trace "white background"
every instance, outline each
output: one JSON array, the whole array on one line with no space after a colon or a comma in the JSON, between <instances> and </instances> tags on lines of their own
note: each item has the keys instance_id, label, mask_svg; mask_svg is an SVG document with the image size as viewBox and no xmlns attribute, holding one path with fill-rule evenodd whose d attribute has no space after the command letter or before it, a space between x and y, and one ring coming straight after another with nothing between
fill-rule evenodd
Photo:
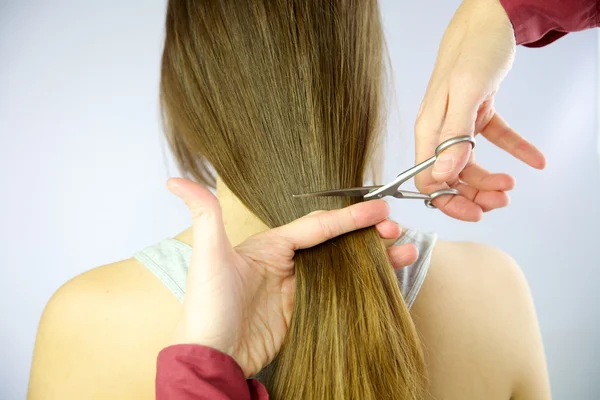
<instances>
[{"instance_id":1,"label":"white background","mask_svg":"<svg viewBox=\"0 0 600 400\"><path fill-rule=\"evenodd\" d=\"M87 269L129 257L133 252L184 229L188 224L186 209L163 188L167 177L176 174L161 135L157 97L165 4L164 0L83 2L0 1L0 284L0 355L0 399L19 399L25 396L36 327L46 301L63 282ZM597 80L596 33L591 31L569 35L545 49L518 49L516 64L497 97L497 109L514 127L544 150L550 162L543 173L528 168L479 139L476 158L490 170L510 172L518 178L510 207L488 214L478 225L455 221L416 202L392 200L394 218L409 227L439 232L443 239L479 241L492 244L510 253L521 265L531 285L544 338L555 399L600 399L599 364L600 311L598 305L600 278L598 261L600 209L600 167L597 151ZM384 179L389 179L413 162L412 126L436 55L439 40L459 1L404 2L389 0L381 1L394 71L398 113L392 113Z\"/></svg>"}]
</instances>

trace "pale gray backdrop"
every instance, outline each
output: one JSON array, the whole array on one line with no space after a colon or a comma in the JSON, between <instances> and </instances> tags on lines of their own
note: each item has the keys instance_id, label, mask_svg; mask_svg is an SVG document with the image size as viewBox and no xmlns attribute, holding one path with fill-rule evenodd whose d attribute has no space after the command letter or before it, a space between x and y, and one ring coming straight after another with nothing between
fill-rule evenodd
<instances>
[{"instance_id":1,"label":"pale gray backdrop","mask_svg":"<svg viewBox=\"0 0 600 400\"><path fill-rule=\"evenodd\" d=\"M1 328L0 399L24 399L37 322L48 298L66 280L88 269L128 257L135 251L184 229L188 222L186 209L163 188L166 178L177 173L164 151L157 105L157 92L165 0L84 2L0 1L0 264ZM497 109L511 124L544 150L550 162L544 172L535 171L514 160L480 139L476 156L488 169L516 174L517 182L510 208L490 213L478 225L455 221L416 202L392 201L394 218L411 227L439 232L444 239L478 241L492 244L510 253L523 268L533 291L545 343L554 399L600 399L599 366L600 311L598 307L600 276L598 271L600 170L597 148L597 78L596 33L590 31L567 36L546 49L519 49L515 67L503 85L497 99ZM413 162L412 126L433 64L441 34L459 2L455 0L418 2L382 0L386 31L394 69L398 112L392 115L385 173L386 180Z\"/></svg>"}]
</instances>

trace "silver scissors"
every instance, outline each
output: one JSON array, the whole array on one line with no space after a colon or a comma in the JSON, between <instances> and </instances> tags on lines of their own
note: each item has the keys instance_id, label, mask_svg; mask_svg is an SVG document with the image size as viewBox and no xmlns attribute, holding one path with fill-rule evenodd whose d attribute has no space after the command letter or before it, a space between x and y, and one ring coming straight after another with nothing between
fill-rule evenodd
<instances>
[{"instance_id":1,"label":"silver scissors","mask_svg":"<svg viewBox=\"0 0 600 400\"><path fill-rule=\"evenodd\" d=\"M452 138L445 141L438 145L433 156L401 173L392 181L384 185L349 188L328 190L295 195L292 197L317 197L326 196L363 197L364 200L380 199L386 196L390 196L401 199L415 199L424 200L425 204L428 208L436 208L431 202L436 198L443 195L455 195L460 194L458 190L452 188L439 190L429 194L400 190L399 187L404 183L435 163L438 156L446 149L456 144L466 142L470 143L473 149L475 146L475 139L471 136L466 135Z\"/></svg>"}]
</instances>

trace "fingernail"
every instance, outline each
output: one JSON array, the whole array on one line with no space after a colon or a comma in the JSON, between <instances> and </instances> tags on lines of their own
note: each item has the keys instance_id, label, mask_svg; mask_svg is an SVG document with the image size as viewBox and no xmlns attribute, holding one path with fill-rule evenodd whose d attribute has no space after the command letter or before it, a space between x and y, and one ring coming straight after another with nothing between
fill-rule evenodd
<instances>
[{"instance_id":1,"label":"fingernail","mask_svg":"<svg viewBox=\"0 0 600 400\"><path fill-rule=\"evenodd\" d=\"M453 169L454 164L454 160L452 156L453 155L442 155L436 162L433 169L433 174L445 174L449 172Z\"/></svg>"},{"instance_id":2,"label":"fingernail","mask_svg":"<svg viewBox=\"0 0 600 400\"><path fill-rule=\"evenodd\" d=\"M179 197L182 197L182 193L180 188L179 185L176 184L171 181L170 181L168 182L167 183L167 188L174 194Z\"/></svg>"}]
</instances>

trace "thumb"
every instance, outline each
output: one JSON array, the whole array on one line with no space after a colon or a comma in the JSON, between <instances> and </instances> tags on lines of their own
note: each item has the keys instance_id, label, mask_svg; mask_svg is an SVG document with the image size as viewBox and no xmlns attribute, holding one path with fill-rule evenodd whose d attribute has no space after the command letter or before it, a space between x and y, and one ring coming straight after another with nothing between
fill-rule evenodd
<instances>
[{"instance_id":1,"label":"thumb","mask_svg":"<svg viewBox=\"0 0 600 400\"><path fill-rule=\"evenodd\" d=\"M475 124L477 116L478 104L479 98L458 95L453 97L449 95L449 100L448 109L445 120L442 126L439 144L454 137L466 135L474 136ZM466 166L470 156L472 147L470 143L459 143L446 149L440 154L435 163L432 171L432 175L435 180L439 182L446 182L451 181L457 178L459 174Z\"/></svg>"},{"instance_id":2,"label":"thumb","mask_svg":"<svg viewBox=\"0 0 600 400\"><path fill-rule=\"evenodd\" d=\"M222 218L221 207L216 197L206 188L187 179L179 178L172 178L167 181L167 188L174 194L183 200L189 209L192 217L193 247L192 260L189 273L192 273L193 267L199 264L206 273L222 264L223 258L230 254L232 249L226 234Z\"/></svg>"}]
</instances>

